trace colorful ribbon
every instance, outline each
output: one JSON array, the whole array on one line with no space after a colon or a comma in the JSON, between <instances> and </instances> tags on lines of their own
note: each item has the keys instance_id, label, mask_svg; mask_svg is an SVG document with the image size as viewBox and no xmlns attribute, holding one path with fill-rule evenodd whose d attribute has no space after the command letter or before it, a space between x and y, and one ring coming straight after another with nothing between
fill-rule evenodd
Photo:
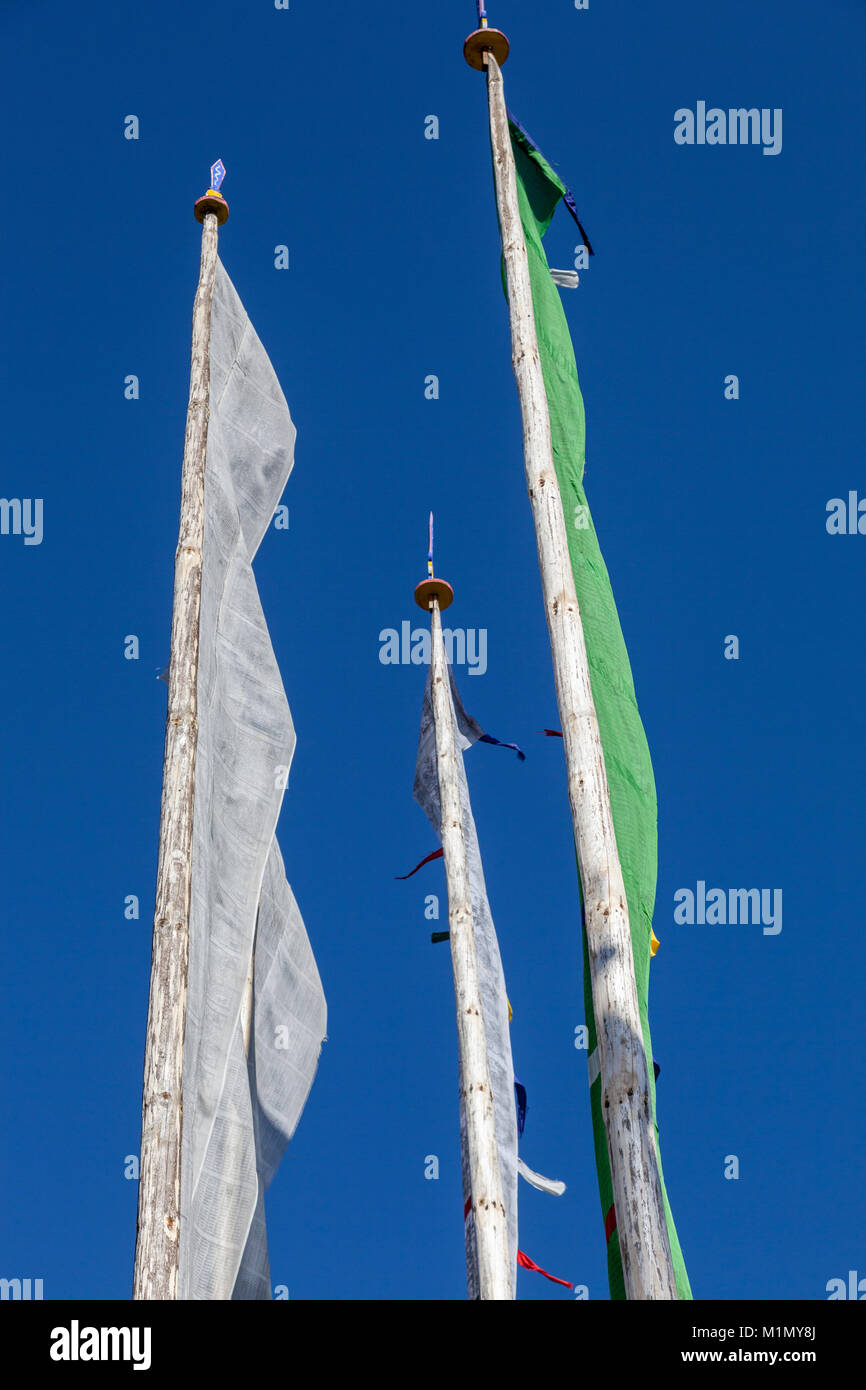
<instances>
[{"instance_id":1,"label":"colorful ribbon","mask_svg":"<svg viewBox=\"0 0 866 1390\"><path fill-rule=\"evenodd\" d=\"M482 734L478 740L486 743L507 748L516 751L519 760L525 760L525 754L516 744L502 741L488 734Z\"/></svg>"},{"instance_id":2,"label":"colorful ribbon","mask_svg":"<svg viewBox=\"0 0 866 1390\"><path fill-rule=\"evenodd\" d=\"M397 881L404 881L411 877L420 870L423 866L432 861L443 856L444 850L440 848L424 858L420 862L409 874L400 876L394 876Z\"/></svg>"},{"instance_id":3,"label":"colorful ribbon","mask_svg":"<svg viewBox=\"0 0 866 1390\"><path fill-rule=\"evenodd\" d=\"M539 1273L552 1282L570 1288L574 1287L573 1282L562 1279L552 1275L534 1262L522 1251L518 1250L517 1257L517 1263L522 1267Z\"/></svg>"}]
</instances>

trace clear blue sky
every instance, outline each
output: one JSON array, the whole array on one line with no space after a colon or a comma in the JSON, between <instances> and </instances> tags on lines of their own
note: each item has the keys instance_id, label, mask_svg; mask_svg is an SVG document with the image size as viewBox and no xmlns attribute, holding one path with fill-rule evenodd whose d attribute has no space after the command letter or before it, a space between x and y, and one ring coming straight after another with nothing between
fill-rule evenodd
<instances>
[{"instance_id":1,"label":"clear blue sky","mask_svg":"<svg viewBox=\"0 0 866 1390\"><path fill-rule=\"evenodd\" d=\"M0 535L3 606L3 1136L1 1275L44 1278L46 1297L129 1297L137 1185L123 1177L125 1155L137 1152L160 788L172 575L199 232L191 207L221 155L231 211L220 252L279 374L299 431L287 532L269 532L256 571L299 738L279 836L329 999L329 1036L309 1103L269 1201L272 1274L296 1298L453 1299L464 1296L454 1008L447 945L430 945L424 894L445 892L441 864L395 883L435 842L411 792L424 669L379 662L379 631L422 619L411 593L424 571L427 510L436 510L439 567L455 586L454 624L488 631L486 674L456 670L466 708L492 733L523 745L528 759L481 745L466 760L511 1001L516 1069L529 1090L525 1160L569 1187L558 1201L521 1186L521 1247L542 1266L608 1297L585 1064L572 1042L582 1011L578 897L561 744L538 733L557 722L499 268L483 81L461 58L472 0L411 9L396 3L237 3L68 6L3 6L4 353L2 496L44 499L42 545ZM862 444L865 17L856 1L693 4L490 0L490 17L509 33L508 102L573 189L598 255L566 298L588 415L587 489L615 591L655 767L661 812L651 1011L665 1177L696 1297L823 1298L827 1280L864 1266L862 1054L863 586L866 537L827 535L826 501L866 487ZM676 145L673 112L697 105L783 109L783 150ZM674 923L674 892L697 885L783 889L783 930ZM547 241L552 265L571 265L577 229L560 211ZM568 1292L521 1272L520 1298L562 1300ZM124 919L125 895L141 897L141 919ZM124 400L126 375L140 377L140 400ZM274 269L276 245L289 245L291 269ZM424 400L426 375L440 376L440 399ZM739 661L723 658L728 634L740 637ZM740 400L723 398L729 373L739 375ZM722 1176L728 1154L740 1158L739 1181ZM140 139L123 139L128 114L139 116ZM424 140L427 115L439 116L440 139ZM439 1181L423 1178L429 1154L440 1157ZM128 634L139 637L140 660L123 658Z\"/></svg>"}]
</instances>

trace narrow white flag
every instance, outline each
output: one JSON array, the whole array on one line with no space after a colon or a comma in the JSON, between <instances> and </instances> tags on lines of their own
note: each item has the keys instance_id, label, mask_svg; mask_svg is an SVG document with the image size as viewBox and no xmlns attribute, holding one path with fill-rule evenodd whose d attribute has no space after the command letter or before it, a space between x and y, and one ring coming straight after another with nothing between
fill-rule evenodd
<instances>
[{"instance_id":1,"label":"narrow white flag","mask_svg":"<svg viewBox=\"0 0 866 1390\"><path fill-rule=\"evenodd\" d=\"M479 845L470 802L462 753L483 736L483 729L465 712L449 665L464 837L480 988L494 1110L496 1143L507 1221L510 1276L515 1287L518 1243L517 1197L517 1127L507 994L497 937L487 897ZM441 807L431 685L432 665L424 695L414 789L415 798L427 815L441 841ZM466 1126L461 1096L460 1115L464 1202L467 1285L470 1300L480 1297L474 1224L467 1206L471 1196Z\"/></svg>"}]
</instances>

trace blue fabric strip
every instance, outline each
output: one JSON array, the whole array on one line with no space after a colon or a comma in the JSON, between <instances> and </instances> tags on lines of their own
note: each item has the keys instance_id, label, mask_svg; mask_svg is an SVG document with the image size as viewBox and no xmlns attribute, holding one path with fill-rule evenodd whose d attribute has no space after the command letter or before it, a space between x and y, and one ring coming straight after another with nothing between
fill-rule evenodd
<instances>
[{"instance_id":1,"label":"blue fabric strip","mask_svg":"<svg viewBox=\"0 0 866 1390\"><path fill-rule=\"evenodd\" d=\"M482 734L478 740L494 745L505 747L513 750L517 753L519 760L525 760L525 753L514 743L510 743L502 741L488 734Z\"/></svg>"},{"instance_id":2,"label":"blue fabric strip","mask_svg":"<svg viewBox=\"0 0 866 1390\"><path fill-rule=\"evenodd\" d=\"M514 1084L517 1109L517 1129L519 1137L523 1135L527 1108L527 1096L526 1089L515 1075Z\"/></svg>"},{"instance_id":3,"label":"blue fabric strip","mask_svg":"<svg viewBox=\"0 0 866 1390\"><path fill-rule=\"evenodd\" d=\"M589 255L595 254L581 221L573 194L567 187L563 200L580 231L583 242ZM539 147L524 127L510 111L507 111L508 118L511 123L538 153L543 154Z\"/></svg>"}]
</instances>

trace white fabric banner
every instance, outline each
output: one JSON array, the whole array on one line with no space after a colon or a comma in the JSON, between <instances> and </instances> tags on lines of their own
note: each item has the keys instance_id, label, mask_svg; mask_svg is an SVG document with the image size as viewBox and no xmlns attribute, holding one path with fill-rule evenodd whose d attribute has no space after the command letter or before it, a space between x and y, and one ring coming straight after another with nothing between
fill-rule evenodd
<instances>
[{"instance_id":1,"label":"white fabric banner","mask_svg":"<svg viewBox=\"0 0 866 1390\"><path fill-rule=\"evenodd\" d=\"M470 802L462 752L483 736L483 729L464 711L450 665L449 668L461 797L461 806L485 1032L494 1108L496 1139L507 1219L512 1288L516 1287L516 1264L518 1244L517 1202L517 1126L507 998L499 947L488 902L478 840ZM436 751L431 682L432 662L423 703L414 789L414 794L441 841L441 806ZM465 1224L467 1287L470 1300L480 1297L474 1224L470 1211ZM461 1097L460 1112L464 1205L471 1199L465 1119Z\"/></svg>"},{"instance_id":2,"label":"white fabric banner","mask_svg":"<svg viewBox=\"0 0 866 1390\"><path fill-rule=\"evenodd\" d=\"M295 430L277 377L222 264L218 262L213 303L198 686L198 738L195 775L189 977L185 1042L179 1297L193 1300L272 1299L264 1215L264 1195L298 1122L311 1087L326 1029L326 1002L306 931L287 878L274 834L295 744L294 728L253 576L252 563L292 469ZM252 965L253 1003L248 1057L244 1040L244 999Z\"/></svg>"},{"instance_id":3,"label":"white fabric banner","mask_svg":"<svg viewBox=\"0 0 866 1390\"><path fill-rule=\"evenodd\" d=\"M526 1165L522 1158L518 1158L517 1165L519 1175L536 1189L551 1195L561 1196L567 1190L564 1182L547 1178L535 1172Z\"/></svg>"}]
</instances>

